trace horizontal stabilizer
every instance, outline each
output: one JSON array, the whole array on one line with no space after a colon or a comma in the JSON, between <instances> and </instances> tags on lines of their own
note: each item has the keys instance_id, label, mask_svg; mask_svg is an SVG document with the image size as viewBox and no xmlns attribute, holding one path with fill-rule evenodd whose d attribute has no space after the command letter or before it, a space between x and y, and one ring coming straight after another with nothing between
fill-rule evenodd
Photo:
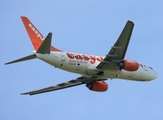
<instances>
[{"instance_id":1,"label":"horizontal stabilizer","mask_svg":"<svg viewBox=\"0 0 163 120\"><path fill-rule=\"evenodd\" d=\"M36 53L42 53L43 54L50 53L51 42L52 34L53 33L49 33L47 36L38 49Z\"/></svg>"},{"instance_id":2,"label":"horizontal stabilizer","mask_svg":"<svg viewBox=\"0 0 163 120\"><path fill-rule=\"evenodd\" d=\"M5 63L5 65L14 63L19 62L20 62L33 59L37 57L33 54L28 56L12 61L7 63Z\"/></svg>"}]
</instances>

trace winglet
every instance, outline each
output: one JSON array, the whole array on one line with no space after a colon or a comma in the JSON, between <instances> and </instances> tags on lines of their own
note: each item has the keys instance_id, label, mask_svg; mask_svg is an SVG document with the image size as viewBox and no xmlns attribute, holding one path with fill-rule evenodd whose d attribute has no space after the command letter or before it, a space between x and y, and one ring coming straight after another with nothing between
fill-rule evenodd
<instances>
[{"instance_id":1,"label":"winglet","mask_svg":"<svg viewBox=\"0 0 163 120\"><path fill-rule=\"evenodd\" d=\"M129 22L133 24L134 24L134 22L130 20L126 21Z\"/></svg>"},{"instance_id":2,"label":"winglet","mask_svg":"<svg viewBox=\"0 0 163 120\"><path fill-rule=\"evenodd\" d=\"M32 23L27 17L21 16L21 18L26 29L31 41L33 45L35 50L39 50L38 49L42 43L44 39L44 37L39 31ZM62 51L52 46L50 48L51 51Z\"/></svg>"}]
</instances>

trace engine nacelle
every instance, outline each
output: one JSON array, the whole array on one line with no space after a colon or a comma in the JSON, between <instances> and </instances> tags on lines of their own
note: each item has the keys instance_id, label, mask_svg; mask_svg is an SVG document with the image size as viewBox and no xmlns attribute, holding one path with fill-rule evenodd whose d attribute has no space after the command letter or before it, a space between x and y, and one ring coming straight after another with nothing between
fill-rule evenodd
<instances>
[{"instance_id":1,"label":"engine nacelle","mask_svg":"<svg viewBox=\"0 0 163 120\"><path fill-rule=\"evenodd\" d=\"M102 81L95 81L97 82L93 82L86 84L86 85L90 90L99 92L103 92L107 91L108 87L108 84Z\"/></svg>"},{"instance_id":2,"label":"engine nacelle","mask_svg":"<svg viewBox=\"0 0 163 120\"><path fill-rule=\"evenodd\" d=\"M128 71L134 71L138 70L139 66L139 63L133 60L124 60L120 63L119 64L120 68Z\"/></svg>"}]
</instances>

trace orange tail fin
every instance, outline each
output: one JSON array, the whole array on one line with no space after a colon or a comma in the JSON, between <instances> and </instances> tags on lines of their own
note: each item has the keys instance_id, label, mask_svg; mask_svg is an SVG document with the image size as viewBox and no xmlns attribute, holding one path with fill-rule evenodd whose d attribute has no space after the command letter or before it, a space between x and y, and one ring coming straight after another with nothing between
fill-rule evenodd
<instances>
[{"instance_id":1,"label":"orange tail fin","mask_svg":"<svg viewBox=\"0 0 163 120\"><path fill-rule=\"evenodd\" d=\"M27 31L33 45L35 50L39 50L38 49L42 43L44 39L44 37L38 30L30 21L27 17L21 16L21 18ZM51 46L50 50L53 51L62 51L58 49L52 46Z\"/></svg>"}]
</instances>

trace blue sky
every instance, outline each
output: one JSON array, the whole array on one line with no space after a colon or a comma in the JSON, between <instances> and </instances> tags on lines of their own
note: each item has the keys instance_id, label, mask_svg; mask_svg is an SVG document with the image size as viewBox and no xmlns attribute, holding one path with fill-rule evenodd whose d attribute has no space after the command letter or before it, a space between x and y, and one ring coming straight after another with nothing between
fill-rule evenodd
<instances>
[{"instance_id":1,"label":"blue sky","mask_svg":"<svg viewBox=\"0 0 163 120\"><path fill-rule=\"evenodd\" d=\"M56 0L42 1L38 0L32 1L27 1L15 0L13 1L5 0L0 3L1 27L1 32L0 49L1 53L0 66L0 93L1 99L0 106L0 119L5 120L18 119L16 120L22 119L26 120L33 119L45 120L50 119L58 119L62 120L69 119L79 119L77 120L90 119L98 120L101 119L105 120L112 119L117 120L121 119L126 120L161 120L163 117L163 83L162 70L163 66L162 62L163 40L163 17L162 13L163 9L163 0L146 0L142 1L132 0L113 1L103 0ZM114 43L117 39L127 20L132 20L135 24L134 30L132 35L130 44L126 55L126 59L133 59L150 66L158 72L159 78L150 82L137 82L121 80L108 80L109 90L103 93L94 92L90 91L83 85L67 89L33 96L21 96L20 93L46 87L78 77L79 75L63 71L55 68L37 59L30 61L5 66L4 63L27 55L32 53L33 49L28 36L20 18L20 16L27 16L45 37L49 32L53 32L53 40L52 44L56 47L64 51L68 51L98 55L106 55Z\"/></svg>"}]
</instances>

